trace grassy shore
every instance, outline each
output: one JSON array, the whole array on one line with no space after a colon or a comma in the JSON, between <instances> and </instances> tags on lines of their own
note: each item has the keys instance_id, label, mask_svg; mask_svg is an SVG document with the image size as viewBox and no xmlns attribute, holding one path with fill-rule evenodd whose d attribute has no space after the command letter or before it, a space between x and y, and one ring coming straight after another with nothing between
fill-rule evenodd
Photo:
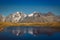
<instances>
[{"instance_id":1,"label":"grassy shore","mask_svg":"<svg viewBox=\"0 0 60 40\"><path fill-rule=\"evenodd\" d=\"M0 22L0 31L2 31L5 27L14 26L39 26L48 27L46 26L51 27L60 27L60 22L56 22L46 23L48 22L42 23L17 23L5 22Z\"/></svg>"},{"instance_id":2,"label":"grassy shore","mask_svg":"<svg viewBox=\"0 0 60 40\"><path fill-rule=\"evenodd\" d=\"M44 23L17 23L5 22L0 22L0 28L10 26L51 26L55 27L60 26L60 22L56 22L46 23L48 22Z\"/></svg>"}]
</instances>

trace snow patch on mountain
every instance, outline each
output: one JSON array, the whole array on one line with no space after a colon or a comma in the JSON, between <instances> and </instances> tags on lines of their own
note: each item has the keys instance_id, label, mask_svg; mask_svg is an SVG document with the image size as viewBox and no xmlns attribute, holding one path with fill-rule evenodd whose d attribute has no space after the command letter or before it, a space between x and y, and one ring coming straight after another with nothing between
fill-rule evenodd
<instances>
[{"instance_id":1,"label":"snow patch on mountain","mask_svg":"<svg viewBox=\"0 0 60 40\"><path fill-rule=\"evenodd\" d=\"M33 16L33 13L28 15L29 17Z\"/></svg>"}]
</instances>

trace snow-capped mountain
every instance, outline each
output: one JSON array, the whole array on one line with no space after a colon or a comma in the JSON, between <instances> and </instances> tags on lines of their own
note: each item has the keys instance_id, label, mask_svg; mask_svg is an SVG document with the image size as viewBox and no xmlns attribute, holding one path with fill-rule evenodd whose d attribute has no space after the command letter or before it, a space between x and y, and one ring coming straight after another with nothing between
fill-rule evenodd
<instances>
[{"instance_id":1,"label":"snow-capped mountain","mask_svg":"<svg viewBox=\"0 0 60 40\"><path fill-rule=\"evenodd\" d=\"M40 14L42 13L35 12L29 15L23 20L21 21L24 22L53 22L57 21L56 18L56 16L49 13L51 12L49 12L45 15L47 16Z\"/></svg>"},{"instance_id":2,"label":"snow-capped mountain","mask_svg":"<svg viewBox=\"0 0 60 40\"><path fill-rule=\"evenodd\" d=\"M15 13L10 15L6 17L6 21L11 22L20 22L18 21L23 20L23 18L24 18L28 15L21 13L23 12L17 12Z\"/></svg>"},{"instance_id":3,"label":"snow-capped mountain","mask_svg":"<svg viewBox=\"0 0 60 40\"><path fill-rule=\"evenodd\" d=\"M33 17L40 16L40 13L39 13L35 11L34 12L28 15L28 17L32 17L35 16Z\"/></svg>"},{"instance_id":4,"label":"snow-capped mountain","mask_svg":"<svg viewBox=\"0 0 60 40\"><path fill-rule=\"evenodd\" d=\"M0 16L0 21L7 22L16 22L14 23L19 22L21 22L19 23L24 22L24 23L27 22L60 22L60 16L57 16L50 12L49 12L45 14L43 14L39 12L34 12L30 14L28 14L28 15L21 12L18 12L11 14L5 17L1 15Z\"/></svg>"}]
</instances>

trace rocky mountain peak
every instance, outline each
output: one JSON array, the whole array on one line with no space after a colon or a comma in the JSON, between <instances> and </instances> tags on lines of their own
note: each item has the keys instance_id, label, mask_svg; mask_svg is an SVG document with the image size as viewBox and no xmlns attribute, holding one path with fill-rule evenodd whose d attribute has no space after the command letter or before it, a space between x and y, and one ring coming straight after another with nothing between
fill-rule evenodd
<instances>
[{"instance_id":1,"label":"rocky mountain peak","mask_svg":"<svg viewBox=\"0 0 60 40\"><path fill-rule=\"evenodd\" d=\"M51 12L49 12L45 15L49 16L52 15L52 16L55 15Z\"/></svg>"}]
</instances>

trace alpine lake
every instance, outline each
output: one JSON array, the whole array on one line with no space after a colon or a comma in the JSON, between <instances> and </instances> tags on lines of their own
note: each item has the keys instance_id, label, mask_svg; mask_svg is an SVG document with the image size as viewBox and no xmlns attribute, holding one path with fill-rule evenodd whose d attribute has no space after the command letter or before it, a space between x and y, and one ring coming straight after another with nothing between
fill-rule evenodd
<instances>
[{"instance_id":1,"label":"alpine lake","mask_svg":"<svg viewBox=\"0 0 60 40\"><path fill-rule=\"evenodd\" d=\"M60 40L60 27L50 27L46 26L48 27L40 26L16 26L18 27L14 26L10 26L5 28L4 29L1 33L0 31L0 40Z\"/></svg>"}]
</instances>

